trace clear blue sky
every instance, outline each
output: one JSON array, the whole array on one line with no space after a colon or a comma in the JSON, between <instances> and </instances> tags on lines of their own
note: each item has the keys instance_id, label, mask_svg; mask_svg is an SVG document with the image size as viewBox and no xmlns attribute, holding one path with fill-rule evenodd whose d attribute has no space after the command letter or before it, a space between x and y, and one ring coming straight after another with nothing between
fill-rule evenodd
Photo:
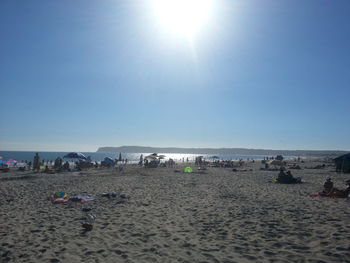
<instances>
[{"instance_id":1,"label":"clear blue sky","mask_svg":"<svg viewBox=\"0 0 350 263\"><path fill-rule=\"evenodd\" d=\"M87 0L28 1L2 0L0 4L0 83L1 99L0 150L94 151L100 146L140 145L147 146L208 147L235 147L281 149L350 149L350 0L280 0L252 1L216 0L210 19L191 42L185 37L160 29L161 21L156 19L150 7L152 0L97 1Z\"/></svg>"}]
</instances>

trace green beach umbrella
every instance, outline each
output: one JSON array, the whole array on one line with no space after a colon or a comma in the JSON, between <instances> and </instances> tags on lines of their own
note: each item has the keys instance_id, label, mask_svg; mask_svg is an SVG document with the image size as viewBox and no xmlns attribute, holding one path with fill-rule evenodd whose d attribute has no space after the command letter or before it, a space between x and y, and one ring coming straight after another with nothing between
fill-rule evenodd
<instances>
[{"instance_id":1,"label":"green beach umbrella","mask_svg":"<svg viewBox=\"0 0 350 263\"><path fill-rule=\"evenodd\" d=\"M184 173L192 173L193 171L194 170L190 167L186 167L185 169L184 167Z\"/></svg>"}]
</instances>

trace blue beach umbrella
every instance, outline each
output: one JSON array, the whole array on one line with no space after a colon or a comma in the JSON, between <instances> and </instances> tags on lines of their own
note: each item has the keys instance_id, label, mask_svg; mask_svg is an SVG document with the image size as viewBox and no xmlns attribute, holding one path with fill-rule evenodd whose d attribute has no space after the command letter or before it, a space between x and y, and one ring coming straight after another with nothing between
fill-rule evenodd
<instances>
[{"instance_id":1,"label":"blue beach umbrella","mask_svg":"<svg viewBox=\"0 0 350 263\"><path fill-rule=\"evenodd\" d=\"M71 159L87 160L87 157L83 154L79 152L73 152L69 153L62 158Z\"/></svg>"}]
</instances>

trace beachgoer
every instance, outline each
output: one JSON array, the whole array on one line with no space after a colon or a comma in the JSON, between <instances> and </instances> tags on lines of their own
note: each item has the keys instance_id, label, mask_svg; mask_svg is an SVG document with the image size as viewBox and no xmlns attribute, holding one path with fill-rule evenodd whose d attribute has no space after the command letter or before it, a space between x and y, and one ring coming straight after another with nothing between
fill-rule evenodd
<instances>
[{"instance_id":1,"label":"beachgoer","mask_svg":"<svg viewBox=\"0 0 350 263\"><path fill-rule=\"evenodd\" d=\"M328 194L332 191L334 185L332 181L331 182L331 178L327 178L327 179L323 186L324 186L324 188L323 193Z\"/></svg>"},{"instance_id":2,"label":"beachgoer","mask_svg":"<svg viewBox=\"0 0 350 263\"><path fill-rule=\"evenodd\" d=\"M33 170L35 171L39 171L40 169L40 158L37 152L34 157L33 164Z\"/></svg>"},{"instance_id":3,"label":"beachgoer","mask_svg":"<svg viewBox=\"0 0 350 263\"><path fill-rule=\"evenodd\" d=\"M349 196L350 194L350 180L348 180L344 183L347 185L347 188L343 190L344 194L347 196Z\"/></svg>"},{"instance_id":4,"label":"beachgoer","mask_svg":"<svg viewBox=\"0 0 350 263\"><path fill-rule=\"evenodd\" d=\"M349 196L350 194L350 180L348 180L344 183L347 185L347 188L343 190L338 189L334 187L331 190L327 195L329 196L340 197L344 198Z\"/></svg>"},{"instance_id":5,"label":"beachgoer","mask_svg":"<svg viewBox=\"0 0 350 263\"><path fill-rule=\"evenodd\" d=\"M62 160L63 162L62 158L59 157L55 159L54 165L54 169L59 170L63 169L62 168Z\"/></svg>"},{"instance_id":6,"label":"beachgoer","mask_svg":"<svg viewBox=\"0 0 350 263\"><path fill-rule=\"evenodd\" d=\"M290 171L288 170L286 174L286 179L289 180L293 180L294 178Z\"/></svg>"},{"instance_id":7,"label":"beachgoer","mask_svg":"<svg viewBox=\"0 0 350 263\"><path fill-rule=\"evenodd\" d=\"M285 180L286 176L286 174L282 168L281 168L279 173L278 176L277 180L280 181L281 181Z\"/></svg>"},{"instance_id":8,"label":"beachgoer","mask_svg":"<svg viewBox=\"0 0 350 263\"><path fill-rule=\"evenodd\" d=\"M63 170L69 171L70 170L70 166L67 160L63 165L62 169L63 167Z\"/></svg>"},{"instance_id":9,"label":"beachgoer","mask_svg":"<svg viewBox=\"0 0 350 263\"><path fill-rule=\"evenodd\" d=\"M277 181L281 183L296 183L298 179L293 177L293 176L290 171L287 171L285 174L283 167L282 169L281 167L280 172L278 176Z\"/></svg>"}]
</instances>

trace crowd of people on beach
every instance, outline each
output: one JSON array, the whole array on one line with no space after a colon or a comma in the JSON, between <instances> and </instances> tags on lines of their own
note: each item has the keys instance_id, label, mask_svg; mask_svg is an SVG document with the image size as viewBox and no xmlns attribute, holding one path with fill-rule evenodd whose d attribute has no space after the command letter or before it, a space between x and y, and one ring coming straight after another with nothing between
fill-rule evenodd
<instances>
[{"instance_id":1,"label":"crowd of people on beach","mask_svg":"<svg viewBox=\"0 0 350 263\"><path fill-rule=\"evenodd\" d=\"M106 157L104 162L92 162L90 157L83 160L77 160L73 163L58 156L55 160L41 160L39 154L37 153L33 157L33 162L29 161L22 161L23 166L18 167L18 170L31 170L35 172L40 172L51 173L69 171L80 171L83 169L116 166L118 171L123 171L128 161L127 159L123 159L120 154L118 159L113 159ZM226 168L241 167L247 162L255 163L254 159L244 161L242 158L237 161L229 160L214 160L211 162L204 160L202 156L195 158L194 163L200 167L210 165L211 167ZM138 165L147 168L166 167L172 167L177 163L172 159L162 162L163 156L155 153L144 158L141 153ZM320 196L331 197L346 197L350 195L350 180L346 180L346 188L342 190L342 189L335 188L331 178L327 178L323 186L323 190L319 194ZM276 179L274 179L276 183L289 184L302 183L301 177L294 177L289 169L288 171L283 164L280 168L279 173ZM277 156L276 158L270 157L266 157L260 162L266 166L259 170L275 170L270 168L269 165L273 160L283 161L283 156ZM293 169L301 169L300 166L294 163L288 168ZM325 168L325 164L317 166L321 168ZM303 162L300 158L294 161ZM187 157L186 163L190 162ZM16 166L17 162L13 165ZM183 163L185 161L183 157Z\"/></svg>"}]
</instances>

